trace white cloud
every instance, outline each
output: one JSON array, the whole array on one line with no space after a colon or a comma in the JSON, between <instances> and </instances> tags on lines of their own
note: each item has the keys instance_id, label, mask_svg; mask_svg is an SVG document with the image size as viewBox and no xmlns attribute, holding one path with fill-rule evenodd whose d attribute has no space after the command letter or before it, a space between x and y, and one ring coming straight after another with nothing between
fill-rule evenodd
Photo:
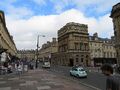
<instances>
[{"instance_id":1,"label":"white cloud","mask_svg":"<svg viewBox=\"0 0 120 90\"><path fill-rule=\"evenodd\" d=\"M98 19L87 17L81 12L77 10L73 9L66 11L58 15L54 15L40 16L34 16L28 19L14 19L7 16L7 22L6 20L7 26L10 32L14 37L14 39L18 49L22 49L26 48L27 49L36 48L36 43L37 35L44 35L47 37L40 37L40 44L44 43L49 40L50 40L50 38L58 36L57 35L57 31L65 25L66 23L71 22L75 22L83 24L88 24L88 29L89 33L93 34L94 32L98 32L98 34L102 37L110 37L113 33L112 21L111 20L109 16L110 15L106 15L102 17L101 17Z\"/></svg>"},{"instance_id":2,"label":"white cloud","mask_svg":"<svg viewBox=\"0 0 120 90\"><path fill-rule=\"evenodd\" d=\"M101 37L106 37L104 38L109 37L109 39L112 35L113 37L113 27L112 20L109 16L111 15L108 14L104 16L99 18L100 19L97 19L95 24L93 26L89 25L90 27L88 28L93 29L95 29L92 31L96 32L94 31L98 32ZM89 31L90 33L92 32L90 31Z\"/></svg>"}]
</instances>

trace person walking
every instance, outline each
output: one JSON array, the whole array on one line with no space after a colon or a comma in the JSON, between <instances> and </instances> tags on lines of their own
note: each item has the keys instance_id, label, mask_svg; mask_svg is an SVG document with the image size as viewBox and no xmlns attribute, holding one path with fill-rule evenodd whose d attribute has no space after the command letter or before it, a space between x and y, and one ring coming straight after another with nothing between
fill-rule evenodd
<instances>
[{"instance_id":1,"label":"person walking","mask_svg":"<svg viewBox=\"0 0 120 90\"><path fill-rule=\"evenodd\" d=\"M8 67L8 71L6 72L11 73L12 73L12 69L13 69L11 64L9 64Z\"/></svg>"},{"instance_id":2,"label":"person walking","mask_svg":"<svg viewBox=\"0 0 120 90\"><path fill-rule=\"evenodd\" d=\"M19 64L17 68L19 70L17 70L18 72L19 78L22 73L23 69L21 64Z\"/></svg>"},{"instance_id":3,"label":"person walking","mask_svg":"<svg viewBox=\"0 0 120 90\"><path fill-rule=\"evenodd\" d=\"M114 71L112 66L108 64L104 64L101 68L102 72L106 77L107 75L106 84L106 90L120 90L120 76L118 75L114 75L113 72Z\"/></svg>"}]
</instances>

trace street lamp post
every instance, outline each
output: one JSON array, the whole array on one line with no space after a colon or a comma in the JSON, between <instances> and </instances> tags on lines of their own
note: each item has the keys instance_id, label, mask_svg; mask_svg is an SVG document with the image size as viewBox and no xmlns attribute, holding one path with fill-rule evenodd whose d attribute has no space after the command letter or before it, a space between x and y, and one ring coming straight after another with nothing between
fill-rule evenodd
<instances>
[{"instance_id":1,"label":"street lamp post","mask_svg":"<svg viewBox=\"0 0 120 90\"><path fill-rule=\"evenodd\" d=\"M40 36L45 37L44 35L38 35L37 38L37 43L36 56L36 68L38 68L38 55L39 55L38 51L39 47L39 38Z\"/></svg>"}]
</instances>

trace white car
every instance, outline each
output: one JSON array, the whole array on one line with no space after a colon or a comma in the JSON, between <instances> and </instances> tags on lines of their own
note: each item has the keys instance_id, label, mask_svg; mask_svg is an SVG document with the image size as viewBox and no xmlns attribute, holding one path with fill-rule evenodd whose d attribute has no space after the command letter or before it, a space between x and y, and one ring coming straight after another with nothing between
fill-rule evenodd
<instances>
[{"instance_id":1,"label":"white car","mask_svg":"<svg viewBox=\"0 0 120 90\"><path fill-rule=\"evenodd\" d=\"M83 77L87 78L87 73L83 67L73 67L70 71L70 75L73 76L79 77Z\"/></svg>"},{"instance_id":2,"label":"white car","mask_svg":"<svg viewBox=\"0 0 120 90\"><path fill-rule=\"evenodd\" d=\"M44 68L50 68L50 62L44 62L42 66Z\"/></svg>"}]
</instances>

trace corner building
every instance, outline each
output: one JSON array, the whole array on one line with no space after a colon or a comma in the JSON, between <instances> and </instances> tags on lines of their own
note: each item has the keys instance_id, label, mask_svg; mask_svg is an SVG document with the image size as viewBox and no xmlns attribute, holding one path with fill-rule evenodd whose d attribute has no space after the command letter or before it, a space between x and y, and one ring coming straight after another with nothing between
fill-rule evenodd
<instances>
[{"instance_id":1,"label":"corner building","mask_svg":"<svg viewBox=\"0 0 120 90\"><path fill-rule=\"evenodd\" d=\"M90 61L89 45L89 44L88 40L89 42L88 26L84 24L74 23L75 22L71 22L69 23L68 23L58 31L58 53L53 54L52 57L52 64L67 66L82 65L88 66L90 63L89 59Z\"/></svg>"},{"instance_id":2,"label":"corner building","mask_svg":"<svg viewBox=\"0 0 120 90\"><path fill-rule=\"evenodd\" d=\"M114 5L111 12L111 16L110 16L113 20L114 31L115 39L115 45L117 56L117 62L120 66L120 3L119 3L115 5Z\"/></svg>"}]
</instances>

